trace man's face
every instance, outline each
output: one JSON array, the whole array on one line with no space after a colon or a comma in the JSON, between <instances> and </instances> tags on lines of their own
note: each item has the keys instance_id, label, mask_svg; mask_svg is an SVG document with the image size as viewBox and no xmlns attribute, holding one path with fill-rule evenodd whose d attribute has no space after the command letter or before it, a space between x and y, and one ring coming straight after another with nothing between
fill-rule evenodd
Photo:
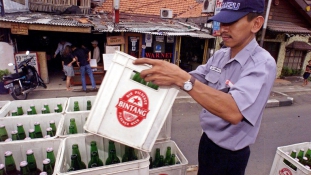
<instances>
[{"instance_id":1,"label":"man's face","mask_svg":"<svg viewBox=\"0 0 311 175\"><path fill-rule=\"evenodd\" d=\"M250 22L247 20L247 16L242 17L242 18L235 22L226 24L225 23L221 23L220 26L220 30L221 36L225 45L225 46L229 47L233 49L237 48L241 48L242 49L249 41L249 37L253 36L253 33L251 32L252 22Z\"/></svg>"}]
</instances>

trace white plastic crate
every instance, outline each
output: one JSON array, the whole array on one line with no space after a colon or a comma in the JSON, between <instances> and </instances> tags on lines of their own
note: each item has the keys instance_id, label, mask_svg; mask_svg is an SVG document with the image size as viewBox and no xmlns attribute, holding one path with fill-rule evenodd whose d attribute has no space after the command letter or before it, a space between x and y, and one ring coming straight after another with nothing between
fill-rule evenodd
<instances>
[{"instance_id":1,"label":"white plastic crate","mask_svg":"<svg viewBox=\"0 0 311 175\"><path fill-rule=\"evenodd\" d=\"M162 86L157 90L153 89L131 79L134 71L140 72L151 67L148 65L133 65L132 63L136 58L121 52L116 51L113 60L101 85L87 121L84 127L87 131L129 146L148 152L150 152L173 104L179 90L180 89L174 86L167 87Z\"/></svg>"},{"instance_id":2,"label":"white plastic crate","mask_svg":"<svg viewBox=\"0 0 311 175\"><path fill-rule=\"evenodd\" d=\"M87 111L87 101L90 100L92 105L93 105L95 100L96 96L83 96L79 97L69 97L67 105L65 112L68 113L72 113L83 112ZM77 101L78 101L79 105L80 111L76 111L72 110L74 109L74 102Z\"/></svg>"},{"instance_id":3,"label":"white plastic crate","mask_svg":"<svg viewBox=\"0 0 311 175\"><path fill-rule=\"evenodd\" d=\"M72 144L78 144L81 157L82 161L87 165L90 160L90 145L91 141L96 141L97 143L99 158L103 161L104 165L108 155L108 150L109 140L96 135L90 134L79 134L69 137L65 138L62 144L62 149L61 153L57 158L58 162L55 166L54 172L60 175L65 174L74 174L78 175L79 174L84 175L105 174L114 175L112 174L121 175L149 175L149 159L150 157L148 153L139 150L135 150L138 157L138 160L104 166L93 168L89 168L77 171L67 172L70 166L71 159L70 158L72 151ZM115 142L116 152L121 162L124 152L124 145L119 143Z\"/></svg>"},{"instance_id":4,"label":"white plastic crate","mask_svg":"<svg viewBox=\"0 0 311 175\"><path fill-rule=\"evenodd\" d=\"M187 171L188 160L186 158L180 150L177 145L174 141L168 140L169 141L157 142L156 142L150 154L154 161L155 156L156 148L160 148L160 154L164 156L164 158L165 158L167 147L170 146L171 148L171 153L176 155L176 162L180 162L180 164L171 165L169 166L165 166L157 168L150 169L149 172L150 175L157 175L161 174L172 175L186 175Z\"/></svg>"},{"instance_id":5,"label":"white plastic crate","mask_svg":"<svg viewBox=\"0 0 311 175\"><path fill-rule=\"evenodd\" d=\"M5 108L12 102L10 101L0 101L0 114L4 112Z\"/></svg>"},{"instance_id":6,"label":"white plastic crate","mask_svg":"<svg viewBox=\"0 0 311 175\"><path fill-rule=\"evenodd\" d=\"M29 140L23 143L23 144L12 142L10 142L6 144L0 144L1 155L0 158L0 162L4 164L5 160L5 156L4 155L5 151L12 151L12 153L16 166L17 169L20 170L19 162L27 160L27 156L26 154L27 150L31 149L33 150L37 165L37 169L38 167L42 172L43 170L43 165L42 161L46 158L46 148L51 147L54 149L54 154L57 158L59 153L60 155L60 145L62 140L60 139L49 139L45 140ZM57 159L56 162L54 163L57 163Z\"/></svg>"},{"instance_id":7,"label":"white plastic crate","mask_svg":"<svg viewBox=\"0 0 311 175\"><path fill-rule=\"evenodd\" d=\"M85 131L83 127L89 114L89 111L83 111L85 112L72 113L68 113L64 114L64 120L63 124L62 129L60 132L60 137L64 137L71 136L69 133L70 118L74 118L75 120L78 132L78 134L85 133Z\"/></svg>"},{"instance_id":8,"label":"white plastic crate","mask_svg":"<svg viewBox=\"0 0 311 175\"><path fill-rule=\"evenodd\" d=\"M311 146L311 143L309 142L302 142L304 143L300 143L286 146L278 147L276 153L273 163L270 173L270 175L274 175L278 174L283 175L311 175L311 170L309 169L308 169L298 162L296 161L287 154L285 153L287 152L291 153L294 148L297 152L298 153L301 148L304 148L306 154L307 149ZM297 167L297 171L294 170L283 162L285 160L284 159L288 160L290 163Z\"/></svg>"},{"instance_id":9,"label":"white plastic crate","mask_svg":"<svg viewBox=\"0 0 311 175\"><path fill-rule=\"evenodd\" d=\"M62 114L58 113L53 113L55 114L43 114L30 116L24 117L26 116L7 117L4 117L0 118L0 124L1 124L5 125L8 135L11 139L11 131L16 130L17 130L17 124L22 122L25 132L27 138L29 135L29 129L34 129L34 123L36 122L40 122L40 126L44 137L46 134L46 128L50 127L49 121L54 120L57 128L56 136L50 138L55 138L60 135L61 129L62 131L63 121L64 119ZM14 142L27 142L27 140L19 140L17 141L11 141ZM0 142L0 146L2 144L7 144L7 142ZM40 139L33 139L36 140L44 140L44 138Z\"/></svg>"},{"instance_id":10,"label":"white plastic crate","mask_svg":"<svg viewBox=\"0 0 311 175\"><path fill-rule=\"evenodd\" d=\"M23 100L19 100L13 101L5 108L4 109L2 113L0 113L0 117L12 117L11 112L11 111L15 110L16 111L18 106L22 106L24 114L25 117L27 115L27 111L33 103L35 106L37 114L37 115L42 114L41 111L42 107L43 109L44 104L48 104L51 113L54 113L54 108L57 107L57 104L60 103L62 104L62 109L63 107L62 113L64 113L65 109L67 104L68 98L49 98L45 99L41 99Z\"/></svg>"}]
</instances>

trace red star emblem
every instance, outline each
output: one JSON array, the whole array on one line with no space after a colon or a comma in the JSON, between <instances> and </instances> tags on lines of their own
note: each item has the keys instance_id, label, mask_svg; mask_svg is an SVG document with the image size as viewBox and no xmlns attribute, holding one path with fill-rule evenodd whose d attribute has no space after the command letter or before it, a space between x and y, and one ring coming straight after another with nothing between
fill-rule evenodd
<instances>
[{"instance_id":1,"label":"red star emblem","mask_svg":"<svg viewBox=\"0 0 311 175\"><path fill-rule=\"evenodd\" d=\"M138 104L140 101L138 98L134 98L134 102L132 102Z\"/></svg>"}]
</instances>

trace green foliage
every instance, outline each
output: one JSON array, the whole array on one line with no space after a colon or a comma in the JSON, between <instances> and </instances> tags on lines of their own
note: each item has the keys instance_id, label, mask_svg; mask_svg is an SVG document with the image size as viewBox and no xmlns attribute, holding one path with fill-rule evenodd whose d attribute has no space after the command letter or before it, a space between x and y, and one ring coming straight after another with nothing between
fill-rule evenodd
<instances>
[{"instance_id":1,"label":"green foliage","mask_svg":"<svg viewBox=\"0 0 311 175\"><path fill-rule=\"evenodd\" d=\"M281 73L281 77L290 76L300 75L301 73L301 69L292 69L288 67L284 66L286 67L283 67Z\"/></svg>"},{"instance_id":2,"label":"green foliage","mask_svg":"<svg viewBox=\"0 0 311 175\"><path fill-rule=\"evenodd\" d=\"M5 76L11 74L9 70L7 69L3 70L0 70L0 82L4 81L3 80L3 76Z\"/></svg>"}]
</instances>

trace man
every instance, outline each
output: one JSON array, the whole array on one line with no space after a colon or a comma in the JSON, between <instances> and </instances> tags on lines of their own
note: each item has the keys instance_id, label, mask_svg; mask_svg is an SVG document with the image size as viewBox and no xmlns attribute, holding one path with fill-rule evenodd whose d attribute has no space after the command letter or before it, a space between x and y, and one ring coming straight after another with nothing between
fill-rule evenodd
<instances>
[{"instance_id":1,"label":"man","mask_svg":"<svg viewBox=\"0 0 311 175\"><path fill-rule=\"evenodd\" d=\"M78 48L74 46L72 47L73 51L73 54L76 60L78 60L77 64L80 68L81 78L82 86L82 90L85 92L87 92L85 76L85 73L86 71L90 79L92 87L91 91L97 90L97 89L94 78L92 70L89 63L90 59L90 52L87 48L83 47Z\"/></svg>"},{"instance_id":2,"label":"man","mask_svg":"<svg viewBox=\"0 0 311 175\"><path fill-rule=\"evenodd\" d=\"M142 71L140 76L148 82L151 81L158 85L177 85L186 92L203 107L200 117L200 123L204 132L201 137L198 154L198 158L199 166L198 175L244 175L250 153L249 145L254 143L258 133L264 109L274 82L276 75L276 63L272 56L257 44L255 35L261 28L264 22L262 14L264 11L264 0L224 0L222 6L222 10L208 21L220 21L220 31L222 39L226 48L221 48L208 60L207 64L199 66L197 69L189 73L182 70L177 66L164 61L143 58L135 60L133 64L151 64L152 68Z\"/></svg>"},{"instance_id":3,"label":"man","mask_svg":"<svg viewBox=\"0 0 311 175\"><path fill-rule=\"evenodd\" d=\"M66 41L63 39L62 38L58 44L57 48L54 54L54 58L58 57L56 61L57 63L57 65L61 66L61 62L62 58L61 57L66 47L67 46L71 46L71 43ZM62 78L64 82L66 79L66 77L65 72ZM63 68L62 66L61 68Z\"/></svg>"},{"instance_id":4,"label":"man","mask_svg":"<svg viewBox=\"0 0 311 175\"><path fill-rule=\"evenodd\" d=\"M98 46L98 42L95 40L91 42L92 45L94 49L93 50L92 55L92 59L95 59L98 64L100 60L100 50Z\"/></svg>"}]
</instances>

